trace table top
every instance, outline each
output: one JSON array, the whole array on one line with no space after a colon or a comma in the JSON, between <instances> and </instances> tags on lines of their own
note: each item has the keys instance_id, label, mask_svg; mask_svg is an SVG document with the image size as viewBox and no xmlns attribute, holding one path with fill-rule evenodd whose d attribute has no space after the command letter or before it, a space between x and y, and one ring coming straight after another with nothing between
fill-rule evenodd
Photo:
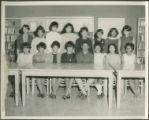
<instances>
[{"instance_id":1,"label":"table top","mask_svg":"<svg viewBox=\"0 0 149 120\"><path fill-rule=\"evenodd\" d=\"M116 71L145 71L145 65L143 64L144 65L140 64L135 64L135 65L134 69L123 69L123 68L122 64Z\"/></svg>"},{"instance_id":2,"label":"table top","mask_svg":"<svg viewBox=\"0 0 149 120\"><path fill-rule=\"evenodd\" d=\"M69 70L67 69L72 70L112 70L112 69L105 66L106 65L100 66L92 64L88 64L72 63L67 63L63 64L65 63L58 64L54 64L40 63L36 63L24 65L19 65L15 63L12 63L8 65L8 69L19 69L23 70L28 69L37 69L35 70L41 69L39 70L44 69L44 70L49 69L60 69L58 70L62 69L67 70L65 69Z\"/></svg>"}]
</instances>

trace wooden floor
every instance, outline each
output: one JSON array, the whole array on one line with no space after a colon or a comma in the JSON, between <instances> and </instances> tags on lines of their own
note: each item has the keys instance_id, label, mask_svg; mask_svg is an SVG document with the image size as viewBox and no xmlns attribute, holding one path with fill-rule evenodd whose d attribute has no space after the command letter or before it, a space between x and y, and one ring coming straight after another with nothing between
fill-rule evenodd
<instances>
[{"instance_id":1,"label":"wooden floor","mask_svg":"<svg viewBox=\"0 0 149 120\"><path fill-rule=\"evenodd\" d=\"M6 116L144 116L145 112L144 97L139 96L136 99L128 88L127 94L128 93L126 97L124 97L121 101L121 107L122 108L118 109L116 107L115 90L113 90L113 106L111 110L108 110L108 106L107 101L105 98L103 98L99 100L96 95L97 93L96 89L92 87L90 96L85 100L83 100L77 97L78 91L79 90L75 87L72 88L72 92L71 97L69 100L63 100L62 98L62 94L63 96L65 90L64 87L60 87L58 90L57 94L57 98L53 100L52 98L46 97L44 99L37 97L37 93L36 91L34 96L31 95L27 96L26 101L27 101L25 106L23 108L21 103L22 102L20 102L18 107L15 106L14 99L7 96L6 103ZM8 94L10 93L9 91Z\"/></svg>"}]
</instances>

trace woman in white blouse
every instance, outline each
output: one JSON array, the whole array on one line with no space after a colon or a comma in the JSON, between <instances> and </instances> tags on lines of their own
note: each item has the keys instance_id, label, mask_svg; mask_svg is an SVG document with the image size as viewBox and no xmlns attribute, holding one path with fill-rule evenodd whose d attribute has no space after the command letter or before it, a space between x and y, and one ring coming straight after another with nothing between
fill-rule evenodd
<instances>
[{"instance_id":1,"label":"woman in white blouse","mask_svg":"<svg viewBox=\"0 0 149 120\"><path fill-rule=\"evenodd\" d=\"M34 31L35 37L32 42L31 47L31 52L33 55L37 53L38 51L36 46L41 42L45 42L44 43L46 42L44 37L45 31L45 30L42 26L38 26L35 32Z\"/></svg>"},{"instance_id":2,"label":"woman in white blouse","mask_svg":"<svg viewBox=\"0 0 149 120\"><path fill-rule=\"evenodd\" d=\"M71 23L67 23L64 27L61 33L62 33L61 36L62 42L61 47L61 51L62 53L66 52L65 48L65 44L69 41L71 41L75 44L76 43L76 39L78 39L78 35L75 33L74 32L74 28L72 24Z\"/></svg>"},{"instance_id":3,"label":"woman in white blouse","mask_svg":"<svg viewBox=\"0 0 149 120\"><path fill-rule=\"evenodd\" d=\"M54 21L50 24L49 29L49 31L46 35L46 39L47 51L48 53L52 52L51 45L53 42L54 41L58 41L60 44L61 47L61 37L59 33L57 31L58 27L58 23L55 21ZM60 47L60 49L61 49L61 48ZM59 51L60 53L60 50Z\"/></svg>"}]
</instances>

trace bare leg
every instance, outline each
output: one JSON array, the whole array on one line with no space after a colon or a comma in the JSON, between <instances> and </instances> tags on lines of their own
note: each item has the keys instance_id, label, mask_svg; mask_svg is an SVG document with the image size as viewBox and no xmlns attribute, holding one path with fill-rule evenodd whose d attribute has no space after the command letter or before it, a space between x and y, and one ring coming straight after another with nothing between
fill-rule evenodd
<instances>
[{"instance_id":1,"label":"bare leg","mask_svg":"<svg viewBox=\"0 0 149 120\"><path fill-rule=\"evenodd\" d=\"M42 94L43 97L43 93L44 81L45 83L44 78L38 78L36 79L37 81L37 85L39 90L39 94Z\"/></svg>"},{"instance_id":2,"label":"bare leg","mask_svg":"<svg viewBox=\"0 0 149 120\"><path fill-rule=\"evenodd\" d=\"M74 78L65 78L66 86L66 91L65 95L68 96L66 95L70 95L71 91L71 88Z\"/></svg>"},{"instance_id":3,"label":"bare leg","mask_svg":"<svg viewBox=\"0 0 149 120\"><path fill-rule=\"evenodd\" d=\"M131 89L134 94L134 95L138 95L137 91L138 81L139 80L131 80L129 81Z\"/></svg>"},{"instance_id":4,"label":"bare leg","mask_svg":"<svg viewBox=\"0 0 149 120\"><path fill-rule=\"evenodd\" d=\"M75 79L77 83L78 84L80 89L82 93L86 95L86 92L83 86L83 83L81 78L77 78Z\"/></svg>"}]
</instances>

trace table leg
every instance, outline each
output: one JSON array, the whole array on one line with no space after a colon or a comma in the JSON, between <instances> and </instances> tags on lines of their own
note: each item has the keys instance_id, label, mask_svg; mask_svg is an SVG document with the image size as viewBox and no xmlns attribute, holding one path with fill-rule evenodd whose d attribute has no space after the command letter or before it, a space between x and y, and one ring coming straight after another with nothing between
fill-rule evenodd
<instances>
[{"instance_id":1,"label":"table leg","mask_svg":"<svg viewBox=\"0 0 149 120\"><path fill-rule=\"evenodd\" d=\"M107 79L108 78L104 79L104 94L106 98L107 96Z\"/></svg>"},{"instance_id":2,"label":"table leg","mask_svg":"<svg viewBox=\"0 0 149 120\"><path fill-rule=\"evenodd\" d=\"M19 73L16 73L15 76L15 100L16 106L18 106L19 100Z\"/></svg>"},{"instance_id":3,"label":"table leg","mask_svg":"<svg viewBox=\"0 0 149 120\"><path fill-rule=\"evenodd\" d=\"M109 87L108 94L110 95L108 95L109 109L113 108L112 107L112 102L113 88L113 75L112 73L109 77Z\"/></svg>"},{"instance_id":4,"label":"table leg","mask_svg":"<svg viewBox=\"0 0 149 120\"><path fill-rule=\"evenodd\" d=\"M122 80L121 82L121 77L118 73L117 80L117 108L120 108L120 104L121 94L121 84Z\"/></svg>"},{"instance_id":5,"label":"table leg","mask_svg":"<svg viewBox=\"0 0 149 120\"><path fill-rule=\"evenodd\" d=\"M22 73L22 97L23 107L25 104L25 96L26 98L25 91L25 79L26 75L25 77L24 73Z\"/></svg>"}]
</instances>

